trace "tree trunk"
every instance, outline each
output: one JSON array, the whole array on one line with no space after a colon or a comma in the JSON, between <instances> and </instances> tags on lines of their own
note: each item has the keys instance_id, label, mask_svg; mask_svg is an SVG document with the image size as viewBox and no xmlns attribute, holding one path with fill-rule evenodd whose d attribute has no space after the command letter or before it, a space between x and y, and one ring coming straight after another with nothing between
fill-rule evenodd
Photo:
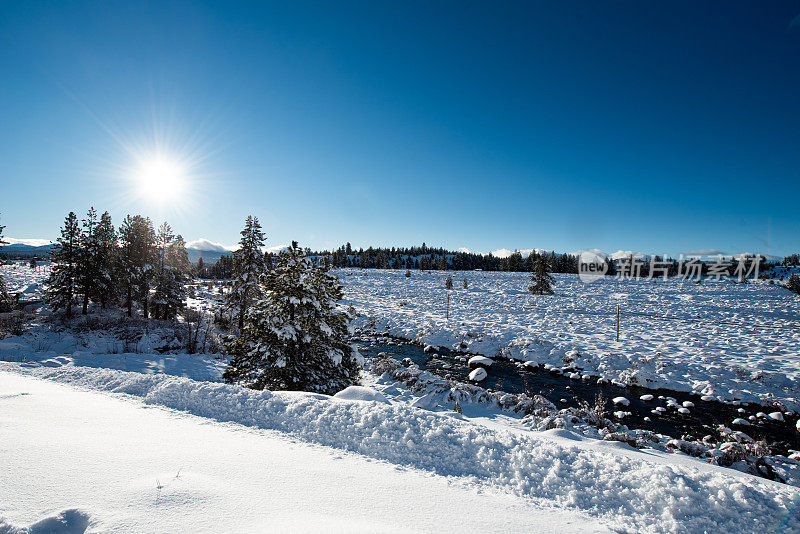
<instances>
[{"instance_id":1,"label":"tree trunk","mask_svg":"<svg viewBox=\"0 0 800 534\"><path fill-rule=\"evenodd\" d=\"M88 304L89 300L88 291L84 296L83 302L82 315L86 315L88 311Z\"/></svg>"},{"instance_id":2,"label":"tree trunk","mask_svg":"<svg viewBox=\"0 0 800 534\"><path fill-rule=\"evenodd\" d=\"M132 317L132 286L128 284L127 293L127 301L128 317Z\"/></svg>"}]
</instances>

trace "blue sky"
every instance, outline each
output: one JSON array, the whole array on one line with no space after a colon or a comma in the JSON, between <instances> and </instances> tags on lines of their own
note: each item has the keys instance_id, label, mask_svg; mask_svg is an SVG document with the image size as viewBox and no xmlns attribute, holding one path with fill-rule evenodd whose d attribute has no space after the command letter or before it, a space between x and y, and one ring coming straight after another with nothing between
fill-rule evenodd
<instances>
[{"instance_id":1,"label":"blue sky","mask_svg":"<svg viewBox=\"0 0 800 534\"><path fill-rule=\"evenodd\" d=\"M350 2L246 4L188 2L6 3L0 15L0 135L1 219L8 237L54 238L67 211L82 213L91 205L111 212L117 222L129 212L168 220L184 237L234 244L246 214L260 217L272 246L295 239L310 247L431 244L482 251L500 248L639 250L671 254L708 248L727 252L758 251L781 255L800 250L800 18L800 2ZM136 170L157 151L184 167L186 190L179 201L137 196Z\"/></svg>"}]
</instances>

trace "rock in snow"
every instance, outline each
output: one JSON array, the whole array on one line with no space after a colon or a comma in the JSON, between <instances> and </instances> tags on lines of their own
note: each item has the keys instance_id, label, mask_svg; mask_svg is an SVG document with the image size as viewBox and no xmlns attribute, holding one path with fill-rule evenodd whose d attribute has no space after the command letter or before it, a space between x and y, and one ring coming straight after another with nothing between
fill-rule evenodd
<instances>
[{"instance_id":1,"label":"rock in snow","mask_svg":"<svg viewBox=\"0 0 800 534\"><path fill-rule=\"evenodd\" d=\"M383 394L373 389L367 387L354 385L348 387L334 395L334 398L345 400L358 401L373 401L388 404L390 403Z\"/></svg>"},{"instance_id":2,"label":"rock in snow","mask_svg":"<svg viewBox=\"0 0 800 534\"><path fill-rule=\"evenodd\" d=\"M768 417L773 420L782 422L784 421L784 417L782 413L780 412L773 412L768 414Z\"/></svg>"},{"instance_id":3,"label":"rock in snow","mask_svg":"<svg viewBox=\"0 0 800 534\"><path fill-rule=\"evenodd\" d=\"M645 401L650 401L654 399L654 396L650 394L640 395L640 400Z\"/></svg>"},{"instance_id":4,"label":"rock in snow","mask_svg":"<svg viewBox=\"0 0 800 534\"><path fill-rule=\"evenodd\" d=\"M474 356L469 359L468 364L470 366L475 366L480 365L489 367L493 364L493 360L487 357L483 356Z\"/></svg>"},{"instance_id":5,"label":"rock in snow","mask_svg":"<svg viewBox=\"0 0 800 534\"><path fill-rule=\"evenodd\" d=\"M469 380L476 381L482 381L487 377L487 373L485 369L480 366L472 371L469 375Z\"/></svg>"},{"instance_id":6,"label":"rock in snow","mask_svg":"<svg viewBox=\"0 0 800 534\"><path fill-rule=\"evenodd\" d=\"M737 418L732 421L733 425L750 426L750 422L747 420L741 418Z\"/></svg>"},{"instance_id":7,"label":"rock in snow","mask_svg":"<svg viewBox=\"0 0 800 534\"><path fill-rule=\"evenodd\" d=\"M627 406L631 403L630 402L627 398L623 397L616 397L611 401L616 405Z\"/></svg>"}]
</instances>

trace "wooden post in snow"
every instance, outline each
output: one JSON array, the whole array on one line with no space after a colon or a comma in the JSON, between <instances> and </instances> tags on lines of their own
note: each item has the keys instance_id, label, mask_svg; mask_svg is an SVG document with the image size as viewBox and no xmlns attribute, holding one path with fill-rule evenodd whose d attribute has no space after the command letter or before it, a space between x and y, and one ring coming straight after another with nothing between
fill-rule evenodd
<instances>
[{"instance_id":1,"label":"wooden post in snow","mask_svg":"<svg viewBox=\"0 0 800 534\"><path fill-rule=\"evenodd\" d=\"M450 294L448 290L447 294L447 298L446 315L446 319L449 320L449 308Z\"/></svg>"},{"instance_id":2,"label":"wooden post in snow","mask_svg":"<svg viewBox=\"0 0 800 534\"><path fill-rule=\"evenodd\" d=\"M616 341L619 342L620 321L620 308L621 307L617 306L617 314L616 335Z\"/></svg>"}]
</instances>

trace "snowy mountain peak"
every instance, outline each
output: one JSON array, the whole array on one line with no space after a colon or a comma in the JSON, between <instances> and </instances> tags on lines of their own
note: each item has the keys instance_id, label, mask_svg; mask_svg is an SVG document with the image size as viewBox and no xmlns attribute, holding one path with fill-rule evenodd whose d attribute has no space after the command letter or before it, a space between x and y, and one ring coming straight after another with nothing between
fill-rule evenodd
<instances>
[{"instance_id":1,"label":"snowy mountain peak","mask_svg":"<svg viewBox=\"0 0 800 534\"><path fill-rule=\"evenodd\" d=\"M186 248L190 250L208 251L224 253L233 251L237 247L227 247L219 243L216 243L204 238L200 238L186 243Z\"/></svg>"}]
</instances>

